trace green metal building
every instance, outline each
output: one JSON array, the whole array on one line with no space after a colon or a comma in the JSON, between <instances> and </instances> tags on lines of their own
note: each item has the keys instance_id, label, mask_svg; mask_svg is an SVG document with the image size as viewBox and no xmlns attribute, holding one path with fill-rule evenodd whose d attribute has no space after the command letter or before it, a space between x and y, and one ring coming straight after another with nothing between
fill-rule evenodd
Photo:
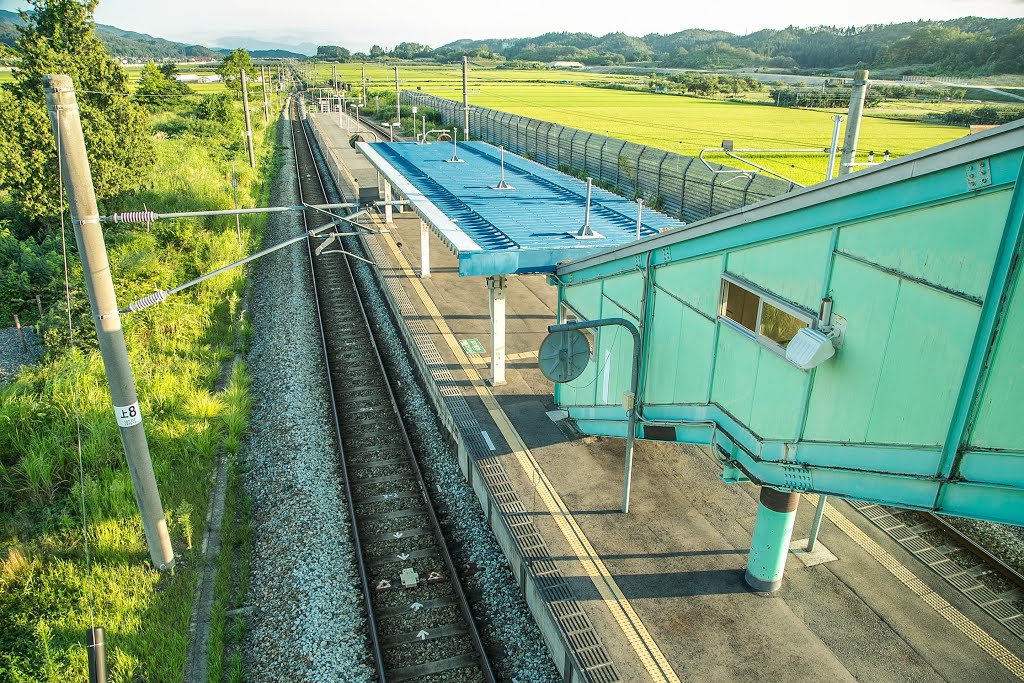
<instances>
[{"instance_id":1,"label":"green metal building","mask_svg":"<svg viewBox=\"0 0 1024 683\"><path fill-rule=\"evenodd\" d=\"M764 486L757 525L778 513L774 541L794 515L777 498L808 491L1024 525L1024 287L1020 282L1024 209L1024 120L939 146L907 157L559 266L552 280L558 287L562 321L625 317L641 330L635 437L714 445L730 478L746 477ZM579 379L555 386L555 400L586 434L625 436L634 340L620 327L593 329L591 362ZM752 584L770 589L778 585L769 570Z\"/></svg>"}]
</instances>

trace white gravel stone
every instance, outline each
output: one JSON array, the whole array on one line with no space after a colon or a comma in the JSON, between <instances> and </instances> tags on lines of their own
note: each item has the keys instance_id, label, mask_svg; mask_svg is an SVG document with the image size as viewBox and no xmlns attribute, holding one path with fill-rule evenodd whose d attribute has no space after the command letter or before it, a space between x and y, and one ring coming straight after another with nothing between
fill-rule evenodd
<instances>
[{"instance_id":1,"label":"white gravel stone","mask_svg":"<svg viewBox=\"0 0 1024 683\"><path fill-rule=\"evenodd\" d=\"M260 260L251 273L252 337L247 361L253 378L250 425L241 456L244 486L252 501L252 557L248 603L257 607L248 617L244 648L247 681L375 681L366 639L364 610L336 456L319 334L316 328L306 246L301 243ZM286 159L270 198L273 204L296 203L295 177L286 122L281 143L287 146ZM301 232L303 219L297 214L272 214L263 239L269 244Z\"/></svg>"}]
</instances>

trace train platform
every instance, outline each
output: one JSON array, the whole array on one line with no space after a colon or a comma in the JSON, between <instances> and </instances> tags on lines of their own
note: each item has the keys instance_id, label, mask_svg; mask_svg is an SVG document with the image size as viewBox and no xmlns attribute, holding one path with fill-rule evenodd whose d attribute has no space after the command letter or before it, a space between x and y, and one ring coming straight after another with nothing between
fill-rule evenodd
<instances>
[{"instance_id":1,"label":"train platform","mask_svg":"<svg viewBox=\"0 0 1024 683\"><path fill-rule=\"evenodd\" d=\"M464 468L525 592L560 670L567 679L602 681L1007 681L1024 680L1024 643L844 502L830 498L815 553L790 552L782 588L774 594L752 593L743 580L759 490L751 484L723 484L718 465L704 448L638 440L635 448L630 512L620 513L624 455L623 441L575 435L553 408L551 383L540 373L535 357L548 325L556 321L556 294L543 276L507 276L506 384L492 387L486 382L491 325L483 277L459 277L457 260L433 234L429 235L430 276L421 277L421 226L417 215L407 211L374 218L379 234L366 239L423 373L429 375L444 419L458 435L466 461ZM311 114L320 139L344 141L336 116ZM794 539L807 538L816 500L807 495L799 510ZM365 163L349 145L337 144L330 151L339 165Z\"/></svg>"}]
</instances>

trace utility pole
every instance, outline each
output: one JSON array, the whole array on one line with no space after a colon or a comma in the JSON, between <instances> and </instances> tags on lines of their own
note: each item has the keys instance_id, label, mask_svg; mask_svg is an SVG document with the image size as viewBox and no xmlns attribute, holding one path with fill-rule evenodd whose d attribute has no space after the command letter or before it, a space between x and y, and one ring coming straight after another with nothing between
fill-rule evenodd
<instances>
[{"instance_id":1,"label":"utility pole","mask_svg":"<svg viewBox=\"0 0 1024 683\"><path fill-rule=\"evenodd\" d=\"M396 102L396 119L397 123L401 124L400 101L399 71L397 65L394 70L395 72L395 80Z\"/></svg>"},{"instance_id":2,"label":"utility pole","mask_svg":"<svg viewBox=\"0 0 1024 683\"><path fill-rule=\"evenodd\" d=\"M837 151L838 151L838 145L839 131L843 118L842 116L837 114L832 117L833 121L833 129L830 146L828 152L828 161L825 180L829 180L833 177Z\"/></svg>"},{"instance_id":3,"label":"utility pole","mask_svg":"<svg viewBox=\"0 0 1024 683\"><path fill-rule=\"evenodd\" d=\"M852 165L855 161L863 108L868 84L868 70L856 71L852 88L843 146L838 175L842 176L852 172Z\"/></svg>"},{"instance_id":4,"label":"utility pole","mask_svg":"<svg viewBox=\"0 0 1024 683\"><path fill-rule=\"evenodd\" d=\"M333 93L336 98L337 96L338 87L337 82L337 66L332 64L332 83Z\"/></svg>"},{"instance_id":5,"label":"utility pole","mask_svg":"<svg viewBox=\"0 0 1024 683\"><path fill-rule=\"evenodd\" d=\"M247 93L246 74L244 69L240 69L241 89L243 104L245 131L249 160L252 168L256 167L253 143L253 139L248 98Z\"/></svg>"},{"instance_id":6,"label":"utility pole","mask_svg":"<svg viewBox=\"0 0 1024 683\"><path fill-rule=\"evenodd\" d=\"M263 95L263 111L265 124L269 124L269 106L267 88L267 78L265 66L261 66L261 79Z\"/></svg>"},{"instance_id":7,"label":"utility pole","mask_svg":"<svg viewBox=\"0 0 1024 683\"><path fill-rule=\"evenodd\" d=\"M159 570L173 569L175 561L162 508L123 334L107 256L73 83L68 75L50 75L43 78L44 94L55 140L64 187L66 192L100 350L115 414L152 562Z\"/></svg>"},{"instance_id":8,"label":"utility pole","mask_svg":"<svg viewBox=\"0 0 1024 683\"><path fill-rule=\"evenodd\" d=\"M361 101L364 106L366 103L366 98L367 94L366 89L366 84L365 65L361 65Z\"/></svg>"},{"instance_id":9,"label":"utility pole","mask_svg":"<svg viewBox=\"0 0 1024 683\"><path fill-rule=\"evenodd\" d=\"M468 94L468 56L463 56L462 83L463 106L464 116L464 140L469 141L469 117Z\"/></svg>"}]
</instances>

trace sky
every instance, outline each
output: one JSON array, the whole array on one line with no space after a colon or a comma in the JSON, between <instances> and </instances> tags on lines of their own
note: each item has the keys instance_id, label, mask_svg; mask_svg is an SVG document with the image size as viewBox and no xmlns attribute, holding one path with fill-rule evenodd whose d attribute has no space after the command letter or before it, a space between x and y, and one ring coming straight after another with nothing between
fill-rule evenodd
<instances>
[{"instance_id":1,"label":"sky","mask_svg":"<svg viewBox=\"0 0 1024 683\"><path fill-rule=\"evenodd\" d=\"M719 2L647 0L582 2L575 0L453 0L441 4L410 0L388 0L371 6L386 10L386 17L371 11L346 11L346 7L366 7L336 0L300 0L291 4L280 0L100 0L95 14L98 22L173 40L222 47L235 47L231 38L238 36L287 44L340 45L355 51L367 51L373 43L387 48L403 41L423 43L436 47L460 38L478 39L534 36L550 31L588 32L597 35L618 31L637 36L649 33L670 33L688 28L719 29L741 34L765 28L825 25L843 26L976 16L1024 18L1024 0L863 0L859 2L734 0ZM0 0L0 8L11 10L26 6L24 0Z\"/></svg>"}]
</instances>

